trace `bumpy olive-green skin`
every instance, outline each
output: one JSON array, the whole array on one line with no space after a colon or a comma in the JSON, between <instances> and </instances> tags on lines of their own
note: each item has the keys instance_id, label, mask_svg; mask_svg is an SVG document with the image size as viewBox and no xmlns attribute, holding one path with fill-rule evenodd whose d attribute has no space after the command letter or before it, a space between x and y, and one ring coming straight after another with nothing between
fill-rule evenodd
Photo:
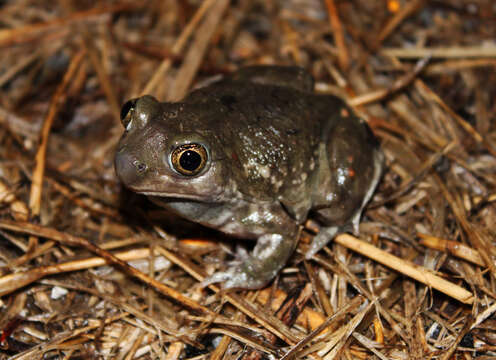
<instances>
[{"instance_id":1,"label":"bumpy olive-green skin","mask_svg":"<svg viewBox=\"0 0 496 360\"><path fill-rule=\"evenodd\" d=\"M117 175L126 186L136 192L147 195L154 201L191 220L241 238L258 239L252 254L240 253L237 260L225 271L214 274L207 282L223 282L225 287L258 288L270 281L285 264L295 248L299 226L311 212L325 227L315 238L308 255L314 254L332 238L337 231L356 230L361 211L375 189L381 173L383 157L376 140L367 125L353 114L340 99L332 96L313 94L313 79L301 68L268 66L244 68L219 81L190 93L181 103L160 103L150 96L145 96L134 101L124 124L127 129L120 141L115 160ZM185 176L174 170L169 156L176 147L188 143L202 144L208 151L208 158L206 168L195 176Z\"/></svg>"}]
</instances>

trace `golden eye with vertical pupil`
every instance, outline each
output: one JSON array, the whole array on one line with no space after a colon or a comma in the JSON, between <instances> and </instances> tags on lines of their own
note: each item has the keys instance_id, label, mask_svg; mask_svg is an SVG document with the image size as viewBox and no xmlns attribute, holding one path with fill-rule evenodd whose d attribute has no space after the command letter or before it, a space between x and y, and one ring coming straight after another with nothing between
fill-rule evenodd
<instances>
[{"instance_id":1,"label":"golden eye with vertical pupil","mask_svg":"<svg viewBox=\"0 0 496 360\"><path fill-rule=\"evenodd\" d=\"M208 157L207 152L204 146L200 144L196 144L185 144L180 146L173 150L171 157L171 163L175 171L183 175L188 176L192 176L196 175L201 172L204 168L207 162Z\"/></svg>"}]
</instances>

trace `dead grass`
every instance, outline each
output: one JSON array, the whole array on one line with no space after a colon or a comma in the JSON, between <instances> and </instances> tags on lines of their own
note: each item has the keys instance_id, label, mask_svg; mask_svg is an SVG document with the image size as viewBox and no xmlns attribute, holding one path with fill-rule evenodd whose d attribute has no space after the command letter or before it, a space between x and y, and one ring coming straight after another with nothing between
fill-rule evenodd
<instances>
[{"instance_id":1,"label":"dead grass","mask_svg":"<svg viewBox=\"0 0 496 360\"><path fill-rule=\"evenodd\" d=\"M496 69L496 8L493 1L426 0L194 1L25 1L0 1L0 359L260 359L272 357L279 359L488 359L496 357ZM222 293L216 286L200 288L202 278L224 264L236 242L162 212L142 198L124 191L114 177L113 150L122 131L118 107L127 99L148 92L163 100L180 100L197 81L253 63L297 64L309 69L317 80L316 91L343 96L369 123L381 140L388 164L380 187L362 219L360 240L344 234L308 262L301 256L318 226L310 220L301 235L300 247L279 277L265 290Z\"/></svg>"}]
</instances>

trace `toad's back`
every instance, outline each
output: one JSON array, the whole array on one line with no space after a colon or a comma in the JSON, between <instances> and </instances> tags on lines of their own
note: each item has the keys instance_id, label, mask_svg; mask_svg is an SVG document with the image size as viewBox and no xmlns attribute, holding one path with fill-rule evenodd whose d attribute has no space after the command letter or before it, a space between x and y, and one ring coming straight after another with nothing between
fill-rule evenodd
<instances>
[{"instance_id":1,"label":"toad's back","mask_svg":"<svg viewBox=\"0 0 496 360\"><path fill-rule=\"evenodd\" d=\"M183 102L208 109L209 128L216 128L226 148L232 149L233 165L240 169L233 175L239 177L238 181L251 184L240 190L246 194L259 199L278 199L287 205L293 216L303 219L306 215L309 207L313 209L332 208L323 212L332 224L345 224L361 206L364 197L377 169L375 164L382 161L378 143L368 126L348 109L343 101L335 96L319 95L309 91L310 82L303 82L300 78L294 87L288 80L283 84L266 83L254 82L239 76L193 91ZM304 203L303 209L296 209Z\"/></svg>"},{"instance_id":2,"label":"toad's back","mask_svg":"<svg viewBox=\"0 0 496 360\"><path fill-rule=\"evenodd\" d=\"M194 91L183 100L185 104L201 108L203 120L206 127L216 130L218 138L223 144L224 148L232 150L231 157L238 160L232 164L243 171L236 173L255 186L243 189L245 193L250 193L255 197L279 194L281 189L291 187L297 183L281 181L291 174L309 173L315 169L319 143L326 140L328 131L341 121L339 114L332 111L343 106L343 102L336 97L320 96L298 88L268 84L248 83L243 80L227 79Z\"/></svg>"}]
</instances>

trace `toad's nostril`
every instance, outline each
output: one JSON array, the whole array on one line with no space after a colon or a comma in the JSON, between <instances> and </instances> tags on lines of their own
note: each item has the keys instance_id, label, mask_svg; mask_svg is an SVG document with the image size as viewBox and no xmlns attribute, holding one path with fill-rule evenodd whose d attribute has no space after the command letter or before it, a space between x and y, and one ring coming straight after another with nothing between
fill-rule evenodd
<instances>
[{"instance_id":1,"label":"toad's nostril","mask_svg":"<svg viewBox=\"0 0 496 360\"><path fill-rule=\"evenodd\" d=\"M143 173L147 169L147 165L144 163L138 160L135 160L133 163L133 164L136 168L139 173Z\"/></svg>"},{"instance_id":2,"label":"toad's nostril","mask_svg":"<svg viewBox=\"0 0 496 360\"><path fill-rule=\"evenodd\" d=\"M127 186L131 186L138 181L140 174L144 172L147 168L145 164L137 160L132 156L123 152L118 152L115 157L115 167L116 173L120 180Z\"/></svg>"}]
</instances>

